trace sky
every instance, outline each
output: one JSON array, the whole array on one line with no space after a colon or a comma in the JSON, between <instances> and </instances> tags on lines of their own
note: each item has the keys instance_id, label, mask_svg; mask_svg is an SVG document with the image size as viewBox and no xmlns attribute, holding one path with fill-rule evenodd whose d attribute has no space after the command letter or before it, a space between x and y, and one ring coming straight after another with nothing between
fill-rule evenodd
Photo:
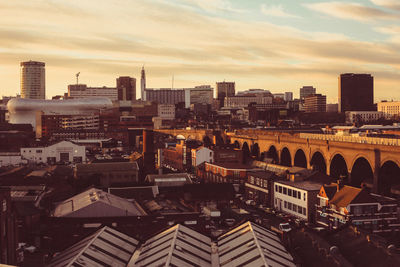
<instances>
[{"instance_id":1,"label":"sky","mask_svg":"<svg viewBox=\"0 0 400 267\"><path fill-rule=\"evenodd\" d=\"M374 77L375 101L386 100L400 100L400 0L301 1L296 0L93 0L0 0L0 96L11 96L20 93L20 62L31 60L46 62L46 98L66 93L67 86L76 82L75 74L80 72L80 82L92 86L114 86L118 76L131 76L137 78L137 97L140 98L140 69L145 65L148 88L170 87L173 75L175 88L209 84L214 87L217 81L235 81L237 91L253 88L267 89L274 93L293 91L296 98L299 94L299 88L307 84L317 88L317 93L327 94L327 103L337 103L338 77L341 73L371 73Z\"/></svg>"}]
</instances>

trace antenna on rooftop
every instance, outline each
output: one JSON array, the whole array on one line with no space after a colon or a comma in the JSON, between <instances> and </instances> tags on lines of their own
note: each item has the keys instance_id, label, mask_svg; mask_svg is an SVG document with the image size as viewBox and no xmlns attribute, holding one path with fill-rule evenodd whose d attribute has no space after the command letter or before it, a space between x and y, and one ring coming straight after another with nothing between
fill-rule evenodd
<instances>
[{"instance_id":1,"label":"antenna on rooftop","mask_svg":"<svg viewBox=\"0 0 400 267\"><path fill-rule=\"evenodd\" d=\"M76 75L76 83L78 86L79 82L79 77L80 73L79 71Z\"/></svg>"}]
</instances>

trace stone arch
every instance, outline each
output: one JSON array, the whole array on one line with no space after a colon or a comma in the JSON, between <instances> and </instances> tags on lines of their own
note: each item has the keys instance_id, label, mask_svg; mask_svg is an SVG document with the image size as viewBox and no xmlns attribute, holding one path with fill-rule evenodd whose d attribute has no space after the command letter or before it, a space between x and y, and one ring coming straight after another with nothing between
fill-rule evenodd
<instances>
[{"instance_id":1,"label":"stone arch","mask_svg":"<svg viewBox=\"0 0 400 267\"><path fill-rule=\"evenodd\" d=\"M254 143L251 147L251 156L255 158L255 159L259 159L260 153L260 149L258 143Z\"/></svg>"},{"instance_id":2,"label":"stone arch","mask_svg":"<svg viewBox=\"0 0 400 267\"><path fill-rule=\"evenodd\" d=\"M378 179L378 191L380 194L387 195L391 195L391 189L392 187L400 184L400 168L398 162L397 164L395 160L386 160L381 166L379 170Z\"/></svg>"},{"instance_id":3,"label":"stone arch","mask_svg":"<svg viewBox=\"0 0 400 267\"><path fill-rule=\"evenodd\" d=\"M311 168L320 172L326 174L327 168L326 161L323 155L320 151L315 151L311 158L310 164Z\"/></svg>"},{"instance_id":4,"label":"stone arch","mask_svg":"<svg viewBox=\"0 0 400 267\"><path fill-rule=\"evenodd\" d=\"M344 180L346 183L348 179L348 166L347 162L343 156L339 153L336 153L332 155L329 166L329 173L331 177L337 180L339 179Z\"/></svg>"},{"instance_id":5,"label":"stone arch","mask_svg":"<svg viewBox=\"0 0 400 267\"><path fill-rule=\"evenodd\" d=\"M355 186L360 187L363 182L372 183L373 183L373 170L370 163L365 157L361 156L357 158L356 158L352 166L351 173L351 185Z\"/></svg>"},{"instance_id":6,"label":"stone arch","mask_svg":"<svg viewBox=\"0 0 400 267\"><path fill-rule=\"evenodd\" d=\"M307 168L307 159L306 155L303 150L304 149L299 148L296 152L294 158L294 166L305 168Z\"/></svg>"},{"instance_id":7,"label":"stone arch","mask_svg":"<svg viewBox=\"0 0 400 267\"><path fill-rule=\"evenodd\" d=\"M284 147L281 151L280 164L282 165L291 167L292 166L291 159L291 155L289 149L286 147Z\"/></svg>"},{"instance_id":8,"label":"stone arch","mask_svg":"<svg viewBox=\"0 0 400 267\"><path fill-rule=\"evenodd\" d=\"M269 158L271 158L273 163L277 164L278 162L279 164L279 157L276 147L273 145L272 144L269 148L269 149L266 153L266 157Z\"/></svg>"}]
</instances>

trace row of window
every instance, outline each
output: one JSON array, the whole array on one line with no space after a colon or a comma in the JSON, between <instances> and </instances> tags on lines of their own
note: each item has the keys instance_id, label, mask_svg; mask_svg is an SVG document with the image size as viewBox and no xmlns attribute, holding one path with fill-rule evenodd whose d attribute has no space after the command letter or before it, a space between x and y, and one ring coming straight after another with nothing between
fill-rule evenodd
<instances>
[{"instance_id":1,"label":"row of window","mask_svg":"<svg viewBox=\"0 0 400 267\"><path fill-rule=\"evenodd\" d=\"M285 208L297 213L304 215L306 215L306 208L302 207L290 202L284 201L284 206Z\"/></svg>"},{"instance_id":2,"label":"row of window","mask_svg":"<svg viewBox=\"0 0 400 267\"><path fill-rule=\"evenodd\" d=\"M252 184L256 184L256 185L261 187L268 188L268 180L259 178L255 178L254 176L249 176L249 183Z\"/></svg>"},{"instance_id":3,"label":"row of window","mask_svg":"<svg viewBox=\"0 0 400 267\"><path fill-rule=\"evenodd\" d=\"M279 185L275 185L275 192L278 192L283 194L286 195L299 199L301 199L301 192L294 189L287 188ZM303 193L303 199L305 202L306 198L306 194L304 193Z\"/></svg>"}]
</instances>

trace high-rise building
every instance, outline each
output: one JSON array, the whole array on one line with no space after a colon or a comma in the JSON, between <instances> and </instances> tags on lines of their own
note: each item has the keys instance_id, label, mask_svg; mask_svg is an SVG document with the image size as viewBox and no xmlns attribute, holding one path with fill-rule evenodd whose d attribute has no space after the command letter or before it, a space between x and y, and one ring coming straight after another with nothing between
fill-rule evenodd
<instances>
[{"instance_id":1,"label":"high-rise building","mask_svg":"<svg viewBox=\"0 0 400 267\"><path fill-rule=\"evenodd\" d=\"M118 100L136 100L136 79L128 76L122 76L118 78L117 77L116 84L117 82Z\"/></svg>"},{"instance_id":2,"label":"high-rise building","mask_svg":"<svg viewBox=\"0 0 400 267\"><path fill-rule=\"evenodd\" d=\"M45 63L41 62L32 61L20 62L21 71L20 69L21 81L21 97L31 99L45 99Z\"/></svg>"},{"instance_id":3,"label":"high-rise building","mask_svg":"<svg viewBox=\"0 0 400 267\"><path fill-rule=\"evenodd\" d=\"M307 98L307 96L316 94L316 88L315 88L312 86L302 86L304 87L300 88L300 98L303 102L305 98L306 96Z\"/></svg>"},{"instance_id":4,"label":"high-rise building","mask_svg":"<svg viewBox=\"0 0 400 267\"><path fill-rule=\"evenodd\" d=\"M287 101L293 101L293 92L285 92L284 95L285 93L284 98L284 100Z\"/></svg>"},{"instance_id":5,"label":"high-rise building","mask_svg":"<svg viewBox=\"0 0 400 267\"><path fill-rule=\"evenodd\" d=\"M230 97L235 95L235 82L227 82L223 81L225 82L217 82L216 85L217 98L220 102L220 107L223 107L224 103L224 98L226 97Z\"/></svg>"},{"instance_id":6,"label":"high-rise building","mask_svg":"<svg viewBox=\"0 0 400 267\"><path fill-rule=\"evenodd\" d=\"M325 95L317 94L313 94L315 95L310 95L306 97L305 98L304 109L306 113L321 112L326 112L326 97Z\"/></svg>"},{"instance_id":7,"label":"high-rise building","mask_svg":"<svg viewBox=\"0 0 400 267\"><path fill-rule=\"evenodd\" d=\"M145 89L146 91L146 79L144 67L143 65L141 72L141 100L143 101L147 101L146 96Z\"/></svg>"},{"instance_id":8,"label":"high-rise building","mask_svg":"<svg viewBox=\"0 0 400 267\"><path fill-rule=\"evenodd\" d=\"M347 73L345 74L341 74L338 79L338 96L339 112L352 111L375 111L374 105L373 84L373 77L369 74L361 74Z\"/></svg>"}]
</instances>

